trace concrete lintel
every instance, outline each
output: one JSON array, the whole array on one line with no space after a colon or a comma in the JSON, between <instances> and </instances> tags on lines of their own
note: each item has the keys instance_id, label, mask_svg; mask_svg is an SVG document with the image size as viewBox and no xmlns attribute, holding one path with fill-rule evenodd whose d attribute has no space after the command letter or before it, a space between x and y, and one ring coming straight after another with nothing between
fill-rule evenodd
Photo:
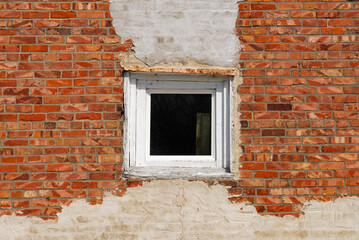
<instances>
[{"instance_id":1,"label":"concrete lintel","mask_svg":"<svg viewBox=\"0 0 359 240\"><path fill-rule=\"evenodd\" d=\"M235 68L193 68L163 67L147 67L131 65L127 65L123 66L124 70L129 71L141 72L162 73L172 73L191 74L196 74L217 75L235 75Z\"/></svg>"},{"instance_id":2,"label":"concrete lintel","mask_svg":"<svg viewBox=\"0 0 359 240\"><path fill-rule=\"evenodd\" d=\"M130 55L131 56L125 56L121 63L122 66L125 71L143 72L152 73L169 73L192 74L218 75L225 75L234 76L236 72L236 68L232 67L215 66L197 63L194 59L186 59L186 61L172 60L174 61L159 63L153 66L149 66L145 63L134 56Z\"/></svg>"}]
</instances>

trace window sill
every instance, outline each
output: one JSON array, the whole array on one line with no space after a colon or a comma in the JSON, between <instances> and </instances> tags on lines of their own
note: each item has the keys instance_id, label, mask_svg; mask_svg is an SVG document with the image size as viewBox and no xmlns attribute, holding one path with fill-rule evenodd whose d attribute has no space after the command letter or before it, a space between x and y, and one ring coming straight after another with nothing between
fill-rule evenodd
<instances>
[{"instance_id":1,"label":"window sill","mask_svg":"<svg viewBox=\"0 0 359 240\"><path fill-rule=\"evenodd\" d=\"M225 169L213 168L196 168L174 167L130 167L125 171L123 175L125 178L148 179L233 179L233 174L225 171Z\"/></svg>"}]
</instances>

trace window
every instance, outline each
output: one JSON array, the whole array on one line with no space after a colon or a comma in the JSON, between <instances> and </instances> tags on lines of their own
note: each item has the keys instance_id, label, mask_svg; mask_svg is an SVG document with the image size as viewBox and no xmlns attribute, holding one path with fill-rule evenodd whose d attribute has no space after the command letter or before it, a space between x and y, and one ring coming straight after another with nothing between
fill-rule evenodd
<instances>
[{"instance_id":1,"label":"window","mask_svg":"<svg viewBox=\"0 0 359 240\"><path fill-rule=\"evenodd\" d=\"M201 177L205 175L209 177L230 177L231 149L231 110L230 106L231 94L231 76L218 76L204 75L152 73L126 72L125 77L125 109L126 113L125 134L125 174L138 177L162 177L167 178L171 176L176 177Z\"/></svg>"}]
</instances>

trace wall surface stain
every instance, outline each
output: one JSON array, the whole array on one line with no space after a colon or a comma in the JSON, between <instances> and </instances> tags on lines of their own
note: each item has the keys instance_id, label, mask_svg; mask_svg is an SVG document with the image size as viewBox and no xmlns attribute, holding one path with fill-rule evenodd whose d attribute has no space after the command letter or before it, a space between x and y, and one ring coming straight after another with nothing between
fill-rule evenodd
<instances>
[{"instance_id":1,"label":"wall surface stain","mask_svg":"<svg viewBox=\"0 0 359 240\"><path fill-rule=\"evenodd\" d=\"M337 201L325 203L311 202L306 205L305 214L298 218L287 216L281 218L270 216L262 216L258 214L253 206L244 203L234 204L228 201L227 188L221 185L209 186L205 183L200 181L170 180L172 181L156 181L144 183L142 187L129 188L126 195L120 198L112 196L106 197L102 205L90 205L83 200L78 201L67 207L58 215L58 221L44 221L38 218L30 218L11 216L1 216L0 221L1 239L16 240L37 239L146 239L251 239L255 240L270 239L359 239L359 199L355 197L338 199Z\"/></svg>"},{"instance_id":2,"label":"wall surface stain","mask_svg":"<svg viewBox=\"0 0 359 240\"><path fill-rule=\"evenodd\" d=\"M116 33L124 40L131 39L134 44L134 49L138 58L150 65L165 61L174 60L180 61L188 58L195 59L197 62L207 64L219 66L237 66L239 58L240 44L237 37L234 32L235 24L238 12L237 1L231 0L188 1L166 0L140 0L136 1L120 0L111 0L111 13Z\"/></svg>"}]
</instances>

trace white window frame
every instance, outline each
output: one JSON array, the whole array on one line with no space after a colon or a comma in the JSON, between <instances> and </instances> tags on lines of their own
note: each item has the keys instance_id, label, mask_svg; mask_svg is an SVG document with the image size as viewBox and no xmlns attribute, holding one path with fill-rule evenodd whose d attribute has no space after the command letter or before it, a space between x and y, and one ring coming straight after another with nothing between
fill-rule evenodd
<instances>
[{"instance_id":1,"label":"white window frame","mask_svg":"<svg viewBox=\"0 0 359 240\"><path fill-rule=\"evenodd\" d=\"M160 85L164 82L141 81L145 86L146 92L141 94L146 94L145 99L138 97L141 99L146 101L145 102L137 103L140 108L137 108L140 116L137 116L137 119L146 119L145 132L145 138L140 138L143 136L143 132L139 131L136 132L136 139L141 139L136 141L136 149L139 149L136 154L135 163L136 166L164 166L169 167L174 166L181 167L185 167L189 166L194 167L216 167L215 146L215 114L215 104L212 103L215 101L215 90L207 89L190 89L178 88L179 86L173 82L167 82L166 85L171 86L175 85L174 88L163 89ZM211 155L204 155L176 156L177 155L162 156L150 155L150 134L151 94L154 93L165 93L186 94L190 93L195 94L211 94L211 98L212 102L211 107ZM140 129L142 124L137 121L137 126L136 130ZM145 105L145 108L141 107Z\"/></svg>"},{"instance_id":2,"label":"white window frame","mask_svg":"<svg viewBox=\"0 0 359 240\"><path fill-rule=\"evenodd\" d=\"M124 78L125 90L125 114L124 137L124 174L130 177L151 178L189 178L206 176L211 177L226 178L233 176L229 173L231 169L232 157L232 118L232 106L231 102L232 96L232 76L222 75L184 74L153 73L137 72L125 72ZM187 93L206 94L212 94L211 127L211 155L205 156L150 156L150 95L153 93L170 93L183 94Z\"/></svg>"}]
</instances>

